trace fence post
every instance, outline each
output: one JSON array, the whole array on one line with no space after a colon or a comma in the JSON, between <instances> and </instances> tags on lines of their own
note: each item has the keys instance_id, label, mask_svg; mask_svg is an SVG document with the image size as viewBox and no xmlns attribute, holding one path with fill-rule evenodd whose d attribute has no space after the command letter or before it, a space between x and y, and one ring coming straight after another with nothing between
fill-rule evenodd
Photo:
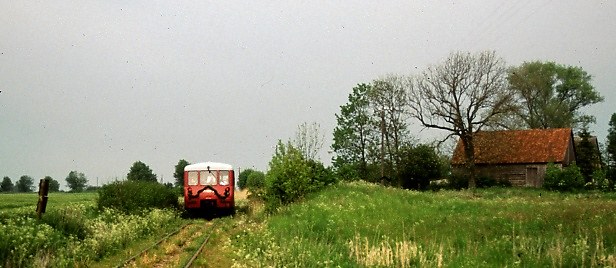
<instances>
[{"instance_id":1,"label":"fence post","mask_svg":"<svg viewBox=\"0 0 616 268\"><path fill-rule=\"evenodd\" d=\"M42 214L45 213L47 203L48 199L49 181L49 179L41 179L39 183L38 201L36 210L38 219L41 219Z\"/></svg>"}]
</instances>

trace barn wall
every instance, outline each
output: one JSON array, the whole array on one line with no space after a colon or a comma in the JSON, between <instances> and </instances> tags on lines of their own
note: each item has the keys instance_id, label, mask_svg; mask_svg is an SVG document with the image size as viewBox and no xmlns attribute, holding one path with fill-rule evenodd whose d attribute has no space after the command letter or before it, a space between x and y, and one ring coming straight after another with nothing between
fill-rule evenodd
<instances>
[{"instance_id":1,"label":"barn wall","mask_svg":"<svg viewBox=\"0 0 616 268\"><path fill-rule=\"evenodd\" d=\"M514 186L520 186L541 187L543 184L547 168L547 164L511 164L507 165L480 165L476 166L477 171L479 176L486 176L501 180L508 180ZM460 172L465 170L459 166L454 168L454 172Z\"/></svg>"}]
</instances>

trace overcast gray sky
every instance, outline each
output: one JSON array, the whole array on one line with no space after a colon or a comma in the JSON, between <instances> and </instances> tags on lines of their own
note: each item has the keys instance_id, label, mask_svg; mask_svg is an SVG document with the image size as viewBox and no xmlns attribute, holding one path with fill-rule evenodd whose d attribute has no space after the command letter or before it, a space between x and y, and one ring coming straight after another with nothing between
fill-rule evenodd
<instances>
[{"instance_id":1,"label":"overcast gray sky","mask_svg":"<svg viewBox=\"0 0 616 268\"><path fill-rule=\"evenodd\" d=\"M601 140L605 140L610 115L616 111L616 1L610 1L298 1L86 1L46 1L2 0L0 6L0 177L9 176L14 182L23 174L31 175L36 181L46 175L54 177L65 187L65 178L72 169L86 174L92 185L123 177L136 160L143 161L167 182L171 182L175 164L182 158L191 162L210 161L226 162L242 168L266 169L278 139L286 140L292 137L298 125L304 122L318 122L326 135L322 159L329 164L328 150L337 112L354 86L390 74L412 74L441 61L451 52L493 50L510 65L518 65L524 61L543 60L581 67L593 76L593 84L606 100L586 110L598 118L592 129ZM427 139L419 127L415 122L413 129L414 136Z\"/></svg>"}]
</instances>

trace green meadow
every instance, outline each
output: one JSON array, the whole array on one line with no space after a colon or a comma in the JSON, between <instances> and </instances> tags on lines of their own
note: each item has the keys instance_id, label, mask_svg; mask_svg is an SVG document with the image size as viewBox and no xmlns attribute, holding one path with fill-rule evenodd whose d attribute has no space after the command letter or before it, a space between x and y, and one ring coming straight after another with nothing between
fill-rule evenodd
<instances>
[{"instance_id":1,"label":"green meadow","mask_svg":"<svg viewBox=\"0 0 616 268\"><path fill-rule=\"evenodd\" d=\"M77 193L52 192L48 194L48 208L55 208L77 203L84 204L94 204L97 196L97 192ZM34 210L38 201L38 193L10 193L8 194L4 193L0 195L0 212L15 208L30 207Z\"/></svg>"},{"instance_id":2,"label":"green meadow","mask_svg":"<svg viewBox=\"0 0 616 268\"><path fill-rule=\"evenodd\" d=\"M540 189L506 188L478 189L474 191L455 191L421 192L388 188L366 183L356 182L338 184L313 195L300 202L280 209L271 216L257 213L251 217L240 217L236 224L241 227L228 240L236 267L513 267L616 267L616 200L614 195L594 192L581 194L549 192Z\"/></svg>"}]
</instances>

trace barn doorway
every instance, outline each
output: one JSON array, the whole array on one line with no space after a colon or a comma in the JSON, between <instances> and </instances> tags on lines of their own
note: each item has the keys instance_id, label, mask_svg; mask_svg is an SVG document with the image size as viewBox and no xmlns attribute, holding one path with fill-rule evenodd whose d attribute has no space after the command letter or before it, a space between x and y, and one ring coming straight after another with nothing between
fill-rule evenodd
<instances>
[{"instance_id":1,"label":"barn doorway","mask_svg":"<svg viewBox=\"0 0 616 268\"><path fill-rule=\"evenodd\" d=\"M539 178L538 169L537 167L527 167L526 170L526 184L527 186L536 187L541 187L541 182Z\"/></svg>"}]
</instances>

